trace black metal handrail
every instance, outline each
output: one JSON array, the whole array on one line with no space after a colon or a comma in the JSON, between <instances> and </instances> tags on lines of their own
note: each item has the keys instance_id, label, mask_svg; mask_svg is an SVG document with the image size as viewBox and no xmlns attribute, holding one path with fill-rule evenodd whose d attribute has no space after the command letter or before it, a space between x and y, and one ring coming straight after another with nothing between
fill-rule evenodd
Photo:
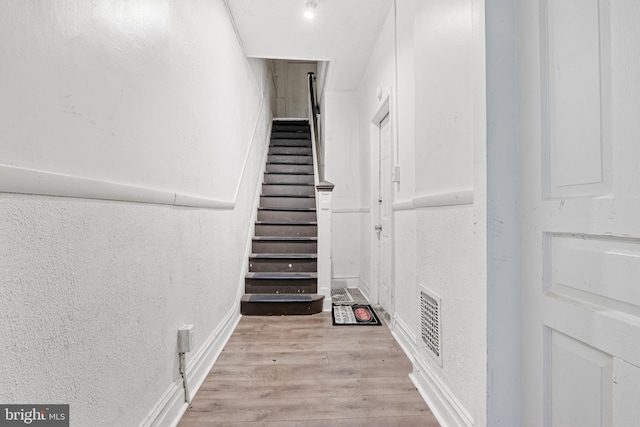
<instances>
[{"instance_id":1,"label":"black metal handrail","mask_svg":"<svg viewBox=\"0 0 640 427\"><path fill-rule=\"evenodd\" d=\"M313 137L315 141L316 158L318 178L318 182L323 182L325 178L324 175L324 159L322 143L319 138L318 123L318 116L320 112L315 93L314 82L315 84L315 73L309 71L308 76L309 100L309 120Z\"/></svg>"}]
</instances>

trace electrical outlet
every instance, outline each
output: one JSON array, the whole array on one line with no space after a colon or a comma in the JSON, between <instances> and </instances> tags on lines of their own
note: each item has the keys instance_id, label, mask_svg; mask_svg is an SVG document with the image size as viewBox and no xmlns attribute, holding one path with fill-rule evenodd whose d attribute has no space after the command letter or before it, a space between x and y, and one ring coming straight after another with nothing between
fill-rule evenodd
<instances>
[{"instance_id":1,"label":"electrical outlet","mask_svg":"<svg viewBox=\"0 0 640 427\"><path fill-rule=\"evenodd\" d=\"M193 325L185 325L178 329L178 353L185 353L190 352L193 344Z\"/></svg>"}]
</instances>

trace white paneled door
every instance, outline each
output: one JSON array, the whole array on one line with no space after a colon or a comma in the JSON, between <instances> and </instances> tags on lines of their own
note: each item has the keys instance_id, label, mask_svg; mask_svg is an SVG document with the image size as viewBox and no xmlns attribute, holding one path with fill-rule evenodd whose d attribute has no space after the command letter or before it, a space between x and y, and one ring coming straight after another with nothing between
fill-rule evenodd
<instances>
[{"instance_id":1,"label":"white paneled door","mask_svg":"<svg viewBox=\"0 0 640 427\"><path fill-rule=\"evenodd\" d=\"M379 273L378 282L378 303L384 308L387 313L393 314L393 309L392 300L393 296L392 279L392 242L391 233L392 229L391 212L391 188L392 184L391 175L392 162L391 157L391 130L389 114L380 122L379 135L379 190L378 205L379 211L378 215L379 221L378 225L379 251L378 269Z\"/></svg>"},{"instance_id":2,"label":"white paneled door","mask_svg":"<svg viewBox=\"0 0 640 427\"><path fill-rule=\"evenodd\" d=\"M520 163L521 255L522 426L538 427L639 426L640 421L640 36L637 25L640 20L640 0L520 0L519 5Z\"/></svg>"}]
</instances>

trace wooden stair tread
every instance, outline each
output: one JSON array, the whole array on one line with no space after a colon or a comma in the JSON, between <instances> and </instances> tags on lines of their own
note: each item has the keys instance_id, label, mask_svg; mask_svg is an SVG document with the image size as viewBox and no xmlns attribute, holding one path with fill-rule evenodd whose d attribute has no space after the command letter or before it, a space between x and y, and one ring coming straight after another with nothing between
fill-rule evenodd
<instances>
[{"instance_id":1,"label":"wooden stair tread","mask_svg":"<svg viewBox=\"0 0 640 427\"><path fill-rule=\"evenodd\" d=\"M317 259L317 254L313 253L252 253L249 258L254 259Z\"/></svg>"},{"instance_id":2,"label":"wooden stair tread","mask_svg":"<svg viewBox=\"0 0 640 427\"><path fill-rule=\"evenodd\" d=\"M301 175L312 176L315 174L312 172L305 173L293 172L270 172L268 171L264 173L267 175ZM303 183L288 183L286 184L293 185L313 185L315 184ZM310 166L312 165L307 165L305 164L301 166ZM289 164L284 164L287 165L291 165ZM275 163L271 163L269 164L273 164Z\"/></svg>"},{"instance_id":3,"label":"wooden stair tread","mask_svg":"<svg viewBox=\"0 0 640 427\"><path fill-rule=\"evenodd\" d=\"M309 279L313 279L317 278L317 273L313 272L249 272L245 277L250 279L267 280L290 280Z\"/></svg>"},{"instance_id":4,"label":"wooden stair tread","mask_svg":"<svg viewBox=\"0 0 640 427\"><path fill-rule=\"evenodd\" d=\"M315 195L294 194L262 194L259 196L264 197L269 197L273 198L275 197L294 198L303 198L301 199L315 198Z\"/></svg>"},{"instance_id":5,"label":"wooden stair tread","mask_svg":"<svg viewBox=\"0 0 640 427\"><path fill-rule=\"evenodd\" d=\"M283 221L256 221L255 224L258 225L284 225L288 226L307 225L314 226L312 225L317 225L317 221L293 221L289 222Z\"/></svg>"},{"instance_id":6,"label":"wooden stair tread","mask_svg":"<svg viewBox=\"0 0 640 427\"><path fill-rule=\"evenodd\" d=\"M280 211L305 211L314 212L317 210L314 208L304 208L284 207L260 207L257 209L261 210Z\"/></svg>"},{"instance_id":7,"label":"wooden stair tread","mask_svg":"<svg viewBox=\"0 0 640 427\"><path fill-rule=\"evenodd\" d=\"M317 237L297 236L254 236L252 240L258 240L263 241L267 240L278 241L317 241Z\"/></svg>"},{"instance_id":8,"label":"wooden stair tread","mask_svg":"<svg viewBox=\"0 0 640 427\"><path fill-rule=\"evenodd\" d=\"M272 186L288 186L297 187L295 186L309 187L313 186L316 184L308 183L277 183L279 184L273 183L265 183L261 185ZM311 173L306 174L298 173L275 173L265 172L268 174L277 174L304 175L314 175Z\"/></svg>"},{"instance_id":9,"label":"wooden stair tread","mask_svg":"<svg viewBox=\"0 0 640 427\"><path fill-rule=\"evenodd\" d=\"M249 271L245 277L245 293L241 301L241 314L246 315L293 315L318 313L322 311L324 295L317 295L317 229L313 156L309 124L307 120L274 121L260 200L249 262Z\"/></svg>"},{"instance_id":10,"label":"wooden stair tread","mask_svg":"<svg viewBox=\"0 0 640 427\"><path fill-rule=\"evenodd\" d=\"M273 302L277 303L282 302L309 302L322 300L324 296L316 294L244 294L241 301L246 302Z\"/></svg>"}]
</instances>

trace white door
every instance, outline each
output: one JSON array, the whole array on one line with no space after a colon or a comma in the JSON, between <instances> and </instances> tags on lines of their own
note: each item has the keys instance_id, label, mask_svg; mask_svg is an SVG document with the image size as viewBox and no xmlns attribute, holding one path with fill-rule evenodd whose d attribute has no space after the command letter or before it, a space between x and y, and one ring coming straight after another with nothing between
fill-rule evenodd
<instances>
[{"instance_id":1,"label":"white door","mask_svg":"<svg viewBox=\"0 0 640 427\"><path fill-rule=\"evenodd\" d=\"M640 426L640 35L637 25L640 19L640 0L520 0L519 4L520 166L521 259L521 333L522 426L541 427Z\"/></svg>"},{"instance_id":2,"label":"white door","mask_svg":"<svg viewBox=\"0 0 640 427\"><path fill-rule=\"evenodd\" d=\"M308 72L316 72L316 63L308 62L288 62L287 67L287 89L286 104L287 116L291 118L308 118Z\"/></svg>"},{"instance_id":3,"label":"white door","mask_svg":"<svg viewBox=\"0 0 640 427\"><path fill-rule=\"evenodd\" d=\"M391 234L392 230L391 211L392 204L391 197L391 170L392 166L391 155L391 128L388 114L380 123L379 136L379 166L378 217L379 221L376 228L379 241L378 260L378 302L388 314L393 314L393 306L392 302L393 298L392 275L392 239Z\"/></svg>"}]
</instances>

